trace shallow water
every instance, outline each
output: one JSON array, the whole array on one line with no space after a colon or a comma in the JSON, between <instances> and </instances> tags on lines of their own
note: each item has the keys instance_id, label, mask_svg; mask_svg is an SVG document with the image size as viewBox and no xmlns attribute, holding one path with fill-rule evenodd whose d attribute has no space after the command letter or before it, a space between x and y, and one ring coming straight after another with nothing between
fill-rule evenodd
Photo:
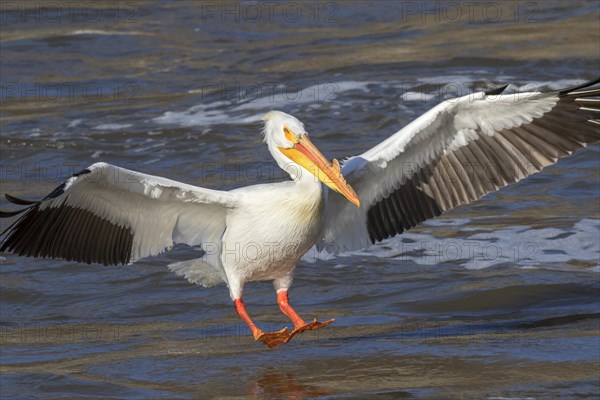
<instances>
[{"instance_id":1,"label":"shallow water","mask_svg":"<svg viewBox=\"0 0 600 400\"><path fill-rule=\"evenodd\" d=\"M599 145L594 145L513 186L363 251L331 257L310 251L299 264L290 298L305 317L337 318L331 327L302 336L280 349L269 350L251 341L246 327L237 319L225 287L201 288L187 283L164 268L167 263L195 256L195 250L180 246L170 253L126 267L109 267L1 255L1 398L34 398L338 398L595 398L599 395L600 235ZM342 158L368 149L444 98L511 82L509 89L556 89L596 77L600 70L600 6L593 2L523 2L433 3L393 2L285 2L268 8L257 3L127 2L118 6L94 3L3 3L1 42L0 180L3 192L38 199L72 173L98 160L211 188L229 188L284 178L271 161L260 135L260 115L272 108L290 112L304 121L314 141L328 157ZM276 308L270 283L249 284L244 294L251 314L267 329L279 329L286 321Z\"/></svg>"}]
</instances>

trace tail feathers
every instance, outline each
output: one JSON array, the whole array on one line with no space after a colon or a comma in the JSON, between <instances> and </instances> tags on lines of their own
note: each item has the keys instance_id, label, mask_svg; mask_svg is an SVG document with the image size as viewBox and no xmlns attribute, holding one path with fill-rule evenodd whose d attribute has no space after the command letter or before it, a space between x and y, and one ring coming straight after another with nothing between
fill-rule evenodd
<instances>
[{"instance_id":1,"label":"tail feathers","mask_svg":"<svg viewBox=\"0 0 600 400\"><path fill-rule=\"evenodd\" d=\"M215 267L201 259L195 259L169 264L167 267L177 275L185 278L191 283L206 287L211 287L226 282L223 269Z\"/></svg>"}]
</instances>

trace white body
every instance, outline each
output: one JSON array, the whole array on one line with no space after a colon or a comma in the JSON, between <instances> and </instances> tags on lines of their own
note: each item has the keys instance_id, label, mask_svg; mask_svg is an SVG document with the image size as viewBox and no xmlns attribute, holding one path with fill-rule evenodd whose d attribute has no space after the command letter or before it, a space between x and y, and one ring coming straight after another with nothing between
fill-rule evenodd
<instances>
[{"instance_id":1,"label":"white body","mask_svg":"<svg viewBox=\"0 0 600 400\"><path fill-rule=\"evenodd\" d=\"M241 297L243 285L247 282L272 279L276 290L287 290L291 284L294 270L298 261L315 243L322 229L324 202L322 184L308 174L303 174L301 179L295 182L251 186L233 191L240 196L239 204L227 217L227 228L223 237L220 257L232 298Z\"/></svg>"}]
</instances>

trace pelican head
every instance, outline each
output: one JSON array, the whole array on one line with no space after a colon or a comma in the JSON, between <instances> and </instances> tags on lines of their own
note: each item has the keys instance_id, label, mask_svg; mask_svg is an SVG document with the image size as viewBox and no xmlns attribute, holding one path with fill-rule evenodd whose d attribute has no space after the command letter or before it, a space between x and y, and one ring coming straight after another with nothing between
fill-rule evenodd
<instances>
[{"instance_id":1,"label":"pelican head","mask_svg":"<svg viewBox=\"0 0 600 400\"><path fill-rule=\"evenodd\" d=\"M265 141L274 157L279 161L281 153L286 159L285 164L294 163L310 173L330 188L341 194L356 206L360 206L360 202L354 190L345 180L341 172L339 162L335 159L330 163L310 140L302 122L290 115L279 111L271 111L262 118L265 122L264 133ZM288 170L281 162L282 168Z\"/></svg>"}]
</instances>

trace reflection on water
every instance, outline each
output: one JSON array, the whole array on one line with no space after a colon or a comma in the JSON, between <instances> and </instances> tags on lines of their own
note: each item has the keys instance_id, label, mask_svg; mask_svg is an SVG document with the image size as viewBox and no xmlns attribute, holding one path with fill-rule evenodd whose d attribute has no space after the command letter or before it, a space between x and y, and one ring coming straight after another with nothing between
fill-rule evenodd
<instances>
[{"instance_id":1,"label":"reflection on water","mask_svg":"<svg viewBox=\"0 0 600 400\"><path fill-rule=\"evenodd\" d=\"M328 391L319 389L314 387L302 384L289 373L281 372L271 368L267 368L261 378L254 382L247 385L247 393L249 397L262 398L275 398L300 400L334 394Z\"/></svg>"},{"instance_id":2,"label":"reflection on water","mask_svg":"<svg viewBox=\"0 0 600 400\"><path fill-rule=\"evenodd\" d=\"M312 251L299 263L291 296L302 317L337 318L327 329L306 333L283 348L268 350L254 343L237 317L224 287L198 288L173 275L164 265L197 256L195 250L179 245L173 252L127 267L107 267L0 255L0 367L3 398L80 397L135 398L437 398L597 398L600 249L598 146L594 144L525 181L362 252L330 257ZM232 14L221 16L225 3L159 2L81 3L48 7L36 2L3 3L0 60L0 191L36 199L74 172L98 160L211 188L227 188L282 179L261 140L259 116L272 108L298 115L326 156L341 158L366 150L443 99L510 82L509 89L558 89L598 76L599 4L592 2L484 2L463 13L451 21L449 3L376 2L290 2L277 7L272 18L253 23L245 14L255 2L232 3ZM248 285L245 301L261 327L279 329L289 321L278 311L270 282ZM297 21L281 12L302 9ZM501 10L497 17L481 13Z\"/></svg>"}]
</instances>

